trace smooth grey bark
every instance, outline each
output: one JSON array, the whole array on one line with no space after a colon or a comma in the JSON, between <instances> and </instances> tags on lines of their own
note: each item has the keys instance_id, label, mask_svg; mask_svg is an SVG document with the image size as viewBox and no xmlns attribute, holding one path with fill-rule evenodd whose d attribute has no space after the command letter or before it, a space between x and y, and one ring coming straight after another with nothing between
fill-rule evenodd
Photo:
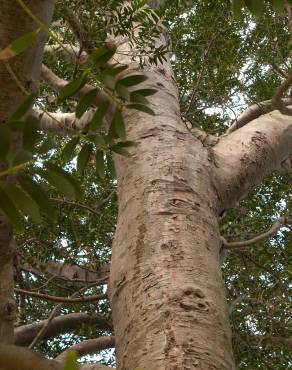
<instances>
[{"instance_id":1,"label":"smooth grey bark","mask_svg":"<svg viewBox=\"0 0 292 370\"><path fill-rule=\"evenodd\" d=\"M46 34L42 31L38 36L32 47L20 55L9 60L9 65L18 80L18 84L8 71L7 67L7 63L0 62L0 89L1 93L0 106L0 124L6 120L22 102L25 97L25 93L18 86L19 82L28 92L34 92L38 89L42 56L46 38ZM0 218L0 327L0 342L9 343L13 343L13 322L15 314L15 305L13 299L13 267L14 245L12 237L12 229L5 217L1 213ZM6 47L15 39L39 28L34 22L24 11L17 2L9 0L0 0L1 17L0 28L0 43L1 47ZM24 3L30 8L34 15L46 25L50 24L54 6L54 0L44 0L40 1L28 0Z\"/></svg>"}]
</instances>

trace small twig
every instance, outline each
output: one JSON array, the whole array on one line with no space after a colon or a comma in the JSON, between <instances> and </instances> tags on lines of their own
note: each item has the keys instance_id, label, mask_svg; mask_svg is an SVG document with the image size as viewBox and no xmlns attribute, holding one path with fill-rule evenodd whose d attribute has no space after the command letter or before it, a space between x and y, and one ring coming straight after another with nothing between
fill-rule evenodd
<instances>
[{"instance_id":1,"label":"small twig","mask_svg":"<svg viewBox=\"0 0 292 370\"><path fill-rule=\"evenodd\" d=\"M278 65L274 63L270 63L270 65L275 72L282 78L286 78L284 79L288 78L288 75L282 71L282 70Z\"/></svg>"},{"instance_id":2,"label":"small twig","mask_svg":"<svg viewBox=\"0 0 292 370\"><path fill-rule=\"evenodd\" d=\"M258 242L266 239L272 236L273 235L282 227L289 224L291 222L290 218L285 217L281 217L275 222L274 223L270 229L263 233L251 239L245 241L231 242L227 242L223 237L221 238L222 242L222 248L225 249L235 249L248 247Z\"/></svg>"}]
</instances>

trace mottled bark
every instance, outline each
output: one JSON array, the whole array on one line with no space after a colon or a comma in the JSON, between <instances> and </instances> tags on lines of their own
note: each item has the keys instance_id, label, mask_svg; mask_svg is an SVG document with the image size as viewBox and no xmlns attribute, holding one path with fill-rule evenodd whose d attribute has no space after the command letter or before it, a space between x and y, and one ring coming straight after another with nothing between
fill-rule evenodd
<instances>
[{"instance_id":1,"label":"mottled bark","mask_svg":"<svg viewBox=\"0 0 292 370\"><path fill-rule=\"evenodd\" d=\"M44 32L40 32L33 46L19 56L9 60L9 64L18 80L18 84L8 71L5 63L0 63L0 89L1 93L0 106L0 123L5 121L13 112L18 105L22 102L25 97L24 92L18 86L19 82L27 91L33 92L38 90L41 62L46 35ZM13 322L15 309L13 299L13 254L12 229L3 215L0 215L0 303L0 342L10 343L13 342ZM24 11L17 2L13 2L9 0L0 0L0 7L2 15L0 25L0 42L1 48L9 45L12 41L21 36L38 28L34 22ZM26 0L26 4L37 18L47 25L50 23L54 5L54 0L44 0L40 1L30 0Z\"/></svg>"},{"instance_id":2,"label":"mottled bark","mask_svg":"<svg viewBox=\"0 0 292 370\"><path fill-rule=\"evenodd\" d=\"M147 87L159 89L151 102L156 115L152 117L135 111L125 111L128 139L136 142L137 146L131 150L131 158L117 156L115 161L118 180L119 214L118 223L113 245L110 281L110 294L117 348L117 369L122 370L134 370L138 368L143 370L220 369L234 369L231 346L231 336L224 288L219 263L220 240L217 223L218 199L213 180L214 165L211 153L185 127L181 119L176 85L169 63L156 67L149 67L148 72L149 81Z\"/></svg>"},{"instance_id":3,"label":"mottled bark","mask_svg":"<svg viewBox=\"0 0 292 370\"><path fill-rule=\"evenodd\" d=\"M79 313L73 313L66 315L58 316L52 320L44 336L43 335L43 340L48 339L67 332L72 332L80 328L84 325L90 325L101 330L107 330L111 331L112 328L108 321L103 317L99 315L95 314ZM15 329L14 333L15 337L15 344L22 346L28 346L32 341L44 325L44 321L39 321L41 322L21 326Z\"/></svg>"}]
</instances>

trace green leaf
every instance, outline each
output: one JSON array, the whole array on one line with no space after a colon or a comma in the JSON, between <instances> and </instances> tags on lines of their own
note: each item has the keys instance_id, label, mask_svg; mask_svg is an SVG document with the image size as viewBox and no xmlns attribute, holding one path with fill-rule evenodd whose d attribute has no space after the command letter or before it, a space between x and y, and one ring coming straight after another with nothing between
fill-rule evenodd
<instances>
[{"instance_id":1,"label":"green leaf","mask_svg":"<svg viewBox=\"0 0 292 370\"><path fill-rule=\"evenodd\" d=\"M38 122L35 118L31 117L28 117L25 122L25 126L23 132L23 144L22 144L24 149L31 151L34 149L36 144L40 137L40 135L38 131Z\"/></svg>"},{"instance_id":2,"label":"green leaf","mask_svg":"<svg viewBox=\"0 0 292 370\"><path fill-rule=\"evenodd\" d=\"M67 99L75 94L85 85L86 81L86 76L83 74L82 74L79 76L74 80L68 83L61 91L59 96L61 100Z\"/></svg>"},{"instance_id":3,"label":"green leaf","mask_svg":"<svg viewBox=\"0 0 292 370\"><path fill-rule=\"evenodd\" d=\"M20 231L22 227L21 217L19 212L15 206L12 200L2 186L2 183L0 183L0 208L5 215L6 215L10 222L14 225L16 229Z\"/></svg>"},{"instance_id":4,"label":"green leaf","mask_svg":"<svg viewBox=\"0 0 292 370\"><path fill-rule=\"evenodd\" d=\"M10 149L10 132L6 125L2 124L1 126L0 124L0 162L5 160L8 153Z\"/></svg>"},{"instance_id":5,"label":"green leaf","mask_svg":"<svg viewBox=\"0 0 292 370\"><path fill-rule=\"evenodd\" d=\"M38 205L41 210L47 215L49 219L54 220L56 215L55 210L52 205L49 199L48 198L46 193L40 185L39 185L32 179L28 176L23 174L18 174L17 179L23 190L29 194L35 201Z\"/></svg>"},{"instance_id":6,"label":"green leaf","mask_svg":"<svg viewBox=\"0 0 292 370\"><path fill-rule=\"evenodd\" d=\"M9 123L11 121L17 121L21 119L29 110L32 106L36 97L34 94L31 94L17 109L12 115L9 119Z\"/></svg>"},{"instance_id":7,"label":"green leaf","mask_svg":"<svg viewBox=\"0 0 292 370\"><path fill-rule=\"evenodd\" d=\"M70 186L71 187L70 192L73 193L74 193L73 198L76 199L80 198L81 194L81 189L77 180L68 172L64 170L58 166L52 163L48 162L46 162L45 165L46 168L51 171L56 173L63 177L64 181L68 183L68 190Z\"/></svg>"},{"instance_id":8,"label":"green leaf","mask_svg":"<svg viewBox=\"0 0 292 370\"><path fill-rule=\"evenodd\" d=\"M87 164L89 160L93 149L93 145L89 143L86 143L81 149L78 156L77 161L77 170L82 176L84 173L84 171Z\"/></svg>"},{"instance_id":9,"label":"green leaf","mask_svg":"<svg viewBox=\"0 0 292 370\"><path fill-rule=\"evenodd\" d=\"M125 140L126 138L126 134L124 120L121 112L120 109L116 109L112 124L114 125L115 129L115 131L121 140Z\"/></svg>"},{"instance_id":10,"label":"green leaf","mask_svg":"<svg viewBox=\"0 0 292 370\"><path fill-rule=\"evenodd\" d=\"M74 350L70 350L67 356L65 361L63 370L78 370L80 369L80 365L77 360L78 358L77 354Z\"/></svg>"},{"instance_id":11,"label":"green leaf","mask_svg":"<svg viewBox=\"0 0 292 370\"><path fill-rule=\"evenodd\" d=\"M104 73L111 74L109 75L115 76L120 73L127 69L128 67L128 65L120 65L114 64L114 65L107 67L104 71L106 72Z\"/></svg>"},{"instance_id":12,"label":"green leaf","mask_svg":"<svg viewBox=\"0 0 292 370\"><path fill-rule=\"evenodd\" d=\"M130 75L132 76L128 76L119 80L118 80L117 84L121 84L125 86L133 86L141 83L147 80L147 76L143 75Z\"/></svg>"},{"instance_id":13,"label":"green leaf","mask_svg":"<svg viewBox=\"0 0 292 370\"><path fill-rule=\"evenodd\" d=\"M30 47L33 42L36 38L40 30L40 28L32 32L30 32L18 38L5 48L1 50L0 51L0 60L7 60L12 58L26 50L29 46Z\"/></svg>"},{"instance_id":14,"label":"green leaf","mask_svg":"<svg viewBox=\"0 0 292 370\"><path fill-rule=\"evenodd\" d=\"M74 153L75 149L78 144L80 140L80 137L78 136L74 137L73 137L65 146L63 150L61 155L64 161L67 162L71 160L74 157Z\"/></svg>"},{"instance_id":15,"label":"green leaf","mask_svg":"<svg viewBox=\"0 0 292 370\"><path fill-rule=\"evenodd\" d=\"M110 104L109 101L105 101L107 102L102 103L100 107L98 108L90 122L87 124L84 130L88 129L94 131L101 125L104 117L107 112L108 109Z\"/></svg>"},{"instance_id":16,"label":"green leaf","mask_svg":"<svg viewBox=\"0 0 292 370\"><path fill-rule=\"evenodd\" d=\"M116 85L116 78L109 74L104 73L100 76L99 80L107 87L112 90L114 90Z\"/></svg>"},{"instance_id":17,"label":"green leaf","mask_svg":"<svg viewBox=\"0 0 292 370\"><path fill-rule=\"evenodd\" d=\"M146 105L135 103L131 103L133 104L128 104L127 107L131 109L134 109L147 113L151 115L155 115L155 112Z\"/></svg>"},{"instance_id":18,"label":"green leaf","mask_svg":"<svg viewBox=\"0 0 292 370\"><path fill-rule=\"evenodd\" d=\"M120 84L119 83L116 87L116 91L119 96L125 100L128 101L130 100L130 93L128 89L124 85Z\"/></svg>"},{"instance_id":19,"label":"green leaf","mask_svg":"<svg viewBox=\"0 0 292 370\"><path fill-rule=\"evenodd\" d=\"M112 48L110 49L104 46L94 51L89 57L90 60L93 61L94 64L98 66L104 66L113 56L116 52L116 48Z\"/></svg>"},{"instance_id":20,"label":"green leaf","mask_svg":"<svg viewBox=\"0 0 292 370\"><path fill-rule=\"evenodd\" d=\"M146 105L150 103L149 102L144 96L139 94L136 92L132 92L130 95L130 101L135 103L142 104Z\"/></svg>"},{"instance_id":21,"label":"green leaf","mask_svg":"<svg viewBox=\"0 0 292 370\"><path fill-rule=\"evenodd\" d=\"M241 11L245 4L244 5L244 0L232 0L232 10L235 18L238 19L239 19L241 15Z\"/></svg>"},{"instance_id":22,"label":"green leaf","mask_svg":"<svg viewBox=\"0 0 292 370\"><path fill-rule=\"evenodd\" d=\"M101 179L104 179L105 177L105 170L104 155L103 151L97 151L96 154L96 171L98 175Z\"/></svg>"},{"instance_id":23,"label":"green leaf","mask_svg":"<svg viewBox=\"0 0 292 370\"><path fill-rule=\"evenodd\" d=\"M96 147L102 148L106 146L106 143L103 135L97 134L93 134L95 135L88 135L88 139L96 145Z\"/></svg>"},{"instance_id":24,"label":"green leaf","mask_svg":"<svg viewBox=\"0 0 292 370\"><path fill-rule=\"evenodd\" d=\"M282 14L286 13L285 12L285 8L286 2L285 0L272 0L273 6L274 9L278 12Z\"/></svg>"},{"instance_id":25,"label":"green leaf","mask_svg":"<svg viewBox=\"0 0 292 370\"><path fill-rule=\"evenodd\" d=\"M246 5L251 12L255 15L258 16L262 15L262 14L264 10L264 1L262 0L244 0Z\"/></svg>"},{"instance_id":26,"label":"green leaf","mask_svg":"<svg viewBox=\"0 0 292 370\"><path fill-rule=\"evenodd\" d=\"M42 155L42 154L46 154L55 147L55 142L51 139L53 138L47 138L38 146L36 150L37 152L38 153Z\"/></svg>"},{"instance_id":27,"label":"green leaf","mask_svg":"<svg viewBox=\"0 0 292 370\"><path fill-rule=\"evenodd\" d=\"M43 178L51 185L55 187L59 192L63 194L67 197L71 199L75 199L76 197L75 187L73 186L71 181L68 181L67 177L60 171L57 171L51 168L47 162L45 169L41 169L39 168L35 169L35 172Z\"/></svg>"},{"instance_id":28,"label":"green leaf","mask_svg":"<svg viewBox=\"0 0 292 370\"><path fill-rule=\"evenodd\" d=\"M13 201L18 208L25 214L31 217L34 222L38 223L42 220L40 215L39 208L36 202L22 190L22 189L15 185L10 183L0 182L1 186L8 195Z\"/></svg>"},{"instance_id":29,"label":"green leaf","mask_svg":"<svg viewBox=\"0 0 292 370\"><path fill-rule=\"evenodd\" d=\"M81 118L82 116L91 105L95 102L97 96L98 90L96 89L92 89L94 90L91 90L82 97L77 105L76 110L76 116L77 118Z\"/></svg>"},{"instance_id":30,"label":"green leaf","mask_svg":"<svg viewBox=\"0 0 292 370\"><path fill-rule=\"evenodd\" d=\"M154 95L159 90L153 89L138 89L140 90L136 90L131 93L135 94L136 94L136 93L143 96L147 97L148 96Z\"/></svg>"},{"instance_id":31,"label":"green leaf","mask_svg":"<svg viewBox=\"0 0 292 370\"><path fill-rule=\"evenodd\" d=\"M21 148L14 153L13 154L12 162L12 166L16 166L24 163L29 162L33 159L33 155L31 152Z\"/></svg>"},{"instance_id":32,"label":"green leaf","mask_svg":"<svg viewBox=\"0 0 292 370\"><path fill-rule=\"evenodd\" d=\"M109 148L116 153L121 155L123 156L130 157L130 154L125 148L118 145L114 145Z\"/></svg>"}]
</instances>

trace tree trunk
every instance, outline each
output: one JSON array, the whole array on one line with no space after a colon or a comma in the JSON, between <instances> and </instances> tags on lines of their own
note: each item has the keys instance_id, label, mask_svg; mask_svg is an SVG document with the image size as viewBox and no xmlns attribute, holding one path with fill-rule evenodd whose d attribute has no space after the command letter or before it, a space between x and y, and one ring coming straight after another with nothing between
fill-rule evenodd
<instances>
[{"instance_id":1,"label":"tree trunk","mask_svg":"<svg viewBox=\"0 0 292 370\"><path fill-rule=\"evenodd\" d=\"M231 335L224 288L219 263L220 242L217 219L219 203L214 183L214 165L210 151L187 130L180 117L179 101L174 77L169 62L164 65L149 67L147 87L158 89L151 102L156 115L153 117L133 110L124 112L127 125L127 138L136 142L137 146L132 149L130 158L116 156L115 160L118 182L119 212L118 223L113 245L110 282L110 296L117 347L117 366L119 370L140 370L223 369L234 369L231 345Z\"/></svg>"},{"instance_id":2,"label":"tree trunk","mask_svg":"<svg viewBox=\"0 0 292 370\"><path fill-rule=\"evenodd\" d=\"M32 92L38 90L40 72L43 50L47 35L45 32L41 32L32 47L22 54L9 60L9 63L0 62L0 89L1 93L0 106L0 124L6 120L16 108L24 100L25 96L24 90ZM0 213L0 324L0 342L9 343L13 343L13 322L15 314L15 307L13 297L13 269L14 243L12 237L12 228L9 224L4 216ZM12 41L21 36L38 28L34 21L27 15L17 2L9 0L0 0L1 17L0 28L0 47L7 47ZM34 15L47 26L50 24L54 6L54 0L44 0L40 1L28 0L24 2ZM8 72L10 67L13 73ZM22 84L22 89L18 86Z\"/></svg>"}]
</instances>

